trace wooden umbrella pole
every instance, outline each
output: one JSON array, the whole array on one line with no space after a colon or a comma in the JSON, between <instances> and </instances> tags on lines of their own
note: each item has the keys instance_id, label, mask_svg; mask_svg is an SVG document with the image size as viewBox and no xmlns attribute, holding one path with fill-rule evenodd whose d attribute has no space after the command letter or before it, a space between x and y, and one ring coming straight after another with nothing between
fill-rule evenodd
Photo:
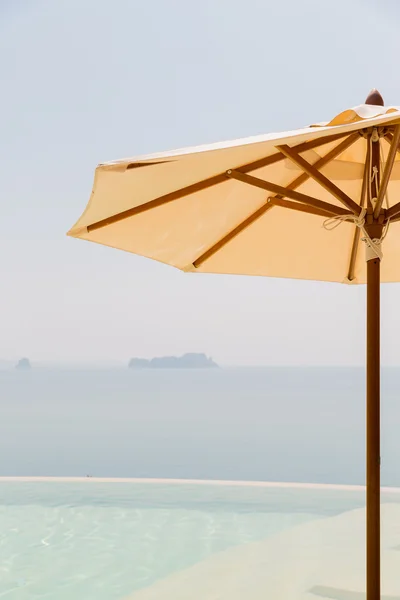
<instances>
[{"instance_id":1,"label":"wooden umbrella pole","mask_svg":"<svg viewBox=\"0 0 400 600\"><path fill-rule=\"evenodd\" d=\"M380 513L380 338L380 259L367 252L367 334L366 373L366 592L366 600L380 600L381 594L381 572ZM370 146L370 153L368 169L371 183L367 191L369 211L367 219L366 229L371 239L382 236L382 229L379 225L379 215L374 216L373 212L379 195L380 179L380 141L370 133L366 141ZM373 90L366 100L366 104L383 105L383 100L378 91Z\"/></svg>"},{"instance_id":2,"label":"wooden umbrella pole","mask_svg":"<svg viewBox=\"0 0 400 600\"><path fill-rule=\"evenodd\" d=\"M367 508L366 529L366 552L367 600L380 600L380 594L380 260L376 258L367 262L367 377L366 386L367 390L366 405L366 501Z\"/></svg>"}]
</instances>

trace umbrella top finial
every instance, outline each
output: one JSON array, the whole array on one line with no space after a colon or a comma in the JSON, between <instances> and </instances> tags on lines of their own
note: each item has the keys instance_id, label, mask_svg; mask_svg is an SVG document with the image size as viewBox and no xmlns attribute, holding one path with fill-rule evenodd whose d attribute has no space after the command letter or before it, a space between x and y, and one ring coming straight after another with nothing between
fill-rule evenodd
<instances>
[{"instance_id":1,"label":"umbrella top finial","mask_svg":"<svg viewBox=\"0 0 400 600\"><path fill-rule=\"evenodd\" d=\"M365 101L365 104L377 106L384 106L384 101L380 93L377 89L373 88L370 92L367 97Z\"/></svg>"}]
</instances>

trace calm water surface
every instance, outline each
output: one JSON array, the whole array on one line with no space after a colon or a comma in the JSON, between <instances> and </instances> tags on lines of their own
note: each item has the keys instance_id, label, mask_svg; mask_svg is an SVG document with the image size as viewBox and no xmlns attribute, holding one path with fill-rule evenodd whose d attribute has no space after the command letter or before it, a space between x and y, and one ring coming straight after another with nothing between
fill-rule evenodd
<instances>
[{"instance_id":1,"label":"calm water surface","mask_svg":"<svg viewBox=\"0 0 400 600\"><path fill-rule=\"evenodd\" d=\"M322 521L363 506L364 494L358 491L267 488L263 487L179 484L98 483L90 480L78 483L64 482L0 482L0 596L12 600L50 599L55 600L120 600L153 585L161 585L172 576L220 556L225 551L251 547L254 542L267 541L286 531L296 532L296 528L307 523ZM400 494L390 494L384 500L400 503ZM212 570L206 569L206 576L213 577ZM166 596L161 589L160 599Z\"/></svg>"},{"instance_id":2,"label":"calm water surface","mask_svg":"<svg viewBox=\"0 0 400 600\"><path fill-rule=\"evenodd\" d=\"M29 372L0 371L0 475L104 476L283 481L359 484L364 482L365 413L364 408L364 371L360 369L283 369L225 369L205 371L131 371L127 369L98 371L33 370ZM400 486L400 370L387 368L383 373L382 408L382 485Z\"/></svg>"}]
</instances>

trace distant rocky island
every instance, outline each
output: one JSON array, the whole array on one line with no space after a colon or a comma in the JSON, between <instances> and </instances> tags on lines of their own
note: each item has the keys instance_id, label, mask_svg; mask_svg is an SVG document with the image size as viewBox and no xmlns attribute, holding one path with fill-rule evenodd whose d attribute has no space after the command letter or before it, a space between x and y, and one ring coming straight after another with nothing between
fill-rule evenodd
<instances>
[{"instance_id":1,"label":"distant rocky island","mask_svg":"<svg viewBox=\"0 0 400 600\"><path fill-rule=\"evenodd\" d=\"M27 370L31 369L31 364L28 358L21 358L18 362L15 367L18 370Z\"/></svg>"},{"instance_id":2,"label":"distant rocky island","mask_svg":"<svg viewBox=\"0 0 400 600\"><path fill-rule=\"evenodd\" d=\"M151 359L133 358L129 362L129 368L134 369L188 369L211 368L218 368L218 366L212 359L201 353L187 353L180 357L173 356L157 357Z\"/></svg>"}]
</instances>

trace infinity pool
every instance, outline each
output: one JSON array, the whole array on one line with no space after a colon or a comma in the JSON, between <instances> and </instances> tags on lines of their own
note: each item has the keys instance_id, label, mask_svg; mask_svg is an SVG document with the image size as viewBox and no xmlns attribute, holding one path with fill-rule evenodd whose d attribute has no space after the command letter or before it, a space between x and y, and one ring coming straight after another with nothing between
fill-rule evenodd
<instances>
[{"instance_id":1,"label":"infinity pool","mask_svg":"<svg viewBox=\"0 0 400 600\"><path fill-rule=\"evenodd\" d=\"M214 598L237 598L229 588L241 572L242 589L236 580L235 593L246 594L249 600L268 590L275 590L271 598L291 595L282 588L290 574L279 578L279 570L289 568L299 574L299 594L295 589L292 596L300 598L301 586L315 597L321 594L331 580L323 575L323 552L317 548L334 548L343 557L343 546L357 556L358 569L363 569L364 554L362 537L364 492L358 489L174 482L102 481L89 478L85 480L0 480L0 597L9 600L70 600L175 599L189 597L204 600ZM389 524L388 550L394 550L389 558L390 566L400 571L400 492L384 493L384 518ZM341 530L348 532L354 526L351 544L338 534ZM321 568L323 578L312 580L313 574ZM354 579L353 591L360 584Z\"/></svg>"}]
</instances>

